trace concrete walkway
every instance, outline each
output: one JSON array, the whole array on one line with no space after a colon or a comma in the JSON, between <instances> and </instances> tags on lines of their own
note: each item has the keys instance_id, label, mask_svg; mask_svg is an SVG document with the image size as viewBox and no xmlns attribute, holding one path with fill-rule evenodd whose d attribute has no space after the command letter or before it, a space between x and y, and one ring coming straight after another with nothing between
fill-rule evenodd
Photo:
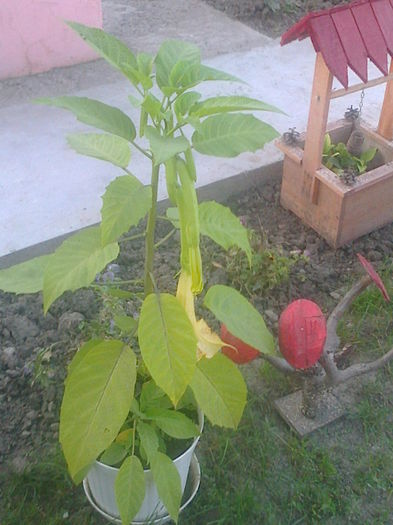
<instances>
[{"instance_id":1,"label":"concrete walkway","mask_svg":"<svg viewBox=\"0 0 393 525\"><path fill-rule=\"evenodd\" d=\"M29 103L34 97L73 94L98 99L123 109L137 122L136 115L127 98L133 87L102 61L93 62L30 77L0 82L0 192L2 205L0 209L0 257L16 252L98 222L102 195L107 184L121 172L106 163L76 155L66 144L66 134L89 129L65 111ZM259 117L273 125L281 133L294 126L302 132L306 126L315 55L312 45L308 40L281 48L278 41L270 39L229 18L198 0L187 0L187 10L182 0L104 0L104 28L125 40L132 50L156 52L161 42L167 38L178 38L194 42L201 47L206 64L233 74L247 81L247 85L231 83L207 83L201 90L204 96L223 94L242 94L257 98L282 108L288 115L259 113ZM198 186L205 186L224 179L230 185L232 177L236 176L236 189L241 189L243 177L238 176L256 169L258 173L282 158L272 143L253 154L243 154L234 159L219 159L197 156ZM362 117L372 125L377 123L385 86L367 90ZM141 155L134 153L129 168L144 184L149 182L149 166ZM347 105L359 105L358 93L332 102L330 119L341 118ZM0 264L4 266L12 262L12 257L5 257ZM160 186L160 200L166 197L165 188Z\"/></svg>"}]
</instances>

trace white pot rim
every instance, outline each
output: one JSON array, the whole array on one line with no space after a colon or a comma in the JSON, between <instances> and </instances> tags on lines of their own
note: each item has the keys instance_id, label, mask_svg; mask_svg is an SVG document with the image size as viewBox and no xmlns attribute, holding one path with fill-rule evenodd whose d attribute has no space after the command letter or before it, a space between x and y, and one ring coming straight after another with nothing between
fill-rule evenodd
<instances>
[{"instance_id":1,"label":"white pot rim","mask_svg":"<svg viewBox=\"0 0 393 525\"><path fill-rule=\"evenodd\" d=\"M178 456L172 460L174 464L175 463L181 460L188 452L191 448L195 447L199 440L203 430L204 424L204 415L202 411L198 408L199 426L200 434L194 438L193 442ZM99 461L100 460L95 460L95 463L99 465L101 469L102 468L111 471L119 471L119 468L108 465ZM145 474L146 473L151 471L151 469L144 469Z\"/></svg>"},{"instance_id":2,"label":"white pot rim","mask_svg":"<svg viewBox=\"0 0 393 525\"><path fill-rule=\"evenodd\" d=\"M190 494L185 502L180 506L179 512L185 509L191 502L194 498L199 488L201 476L201 472L199 462L194 452L192 458L189 472L189 476L192 476L191 480L192 486ZM121 524L121 520L109 514L102 509L98 505L92 496L87 478L83 479L83 486L86 497L91 506L105 518L112 523ZM157 525L165 523L170 519L169 513L160 517L151 522L152 525L156 524ZM130 525L145 525L146 521L132 521Z\"/></svg>"}]
</instances>

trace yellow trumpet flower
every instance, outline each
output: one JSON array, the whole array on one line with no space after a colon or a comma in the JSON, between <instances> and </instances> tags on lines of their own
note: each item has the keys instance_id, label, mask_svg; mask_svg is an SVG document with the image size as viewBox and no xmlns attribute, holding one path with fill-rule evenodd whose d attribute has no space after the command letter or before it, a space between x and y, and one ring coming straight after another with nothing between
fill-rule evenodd
<instances>
[{"instance_id":1,"label":"yellow trumpet flower","mask_svg":"<svg viewBox=\"0 0 393 525\"><path fill-rule=\"evenodd\" d=\"M192 277L187 272L182 271L179 279L176 297L185 309L193 327L198 341L197 346L197 357L199 361L203 357L212 358L225 344L216 333L212 331L205 321L202 319L197 320L196 318L194 306L194 296L192 290Z\"/></svg>"},{"instance_id":2,"label":"yellow trumpet flower","mask_svg":"<svg viewBox=\"0 0 393 525\"><path fill-rule=\"evenodd\" d=\"M199 214L197 198L194 184L188 172L187 167L182 159L177 159L176 166L181 184L176 190L177 203L179 214L181 237L181 265L182 269L190 274L191 278L192 293L199 294L203 288L202 269L202 265L199 242Z\"/></svg>"}]
</instances>

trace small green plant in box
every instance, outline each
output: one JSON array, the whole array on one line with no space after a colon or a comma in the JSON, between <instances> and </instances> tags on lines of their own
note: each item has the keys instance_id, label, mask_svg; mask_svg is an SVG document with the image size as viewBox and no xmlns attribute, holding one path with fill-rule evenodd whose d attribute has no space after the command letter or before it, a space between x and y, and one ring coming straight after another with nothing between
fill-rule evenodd
<instances>
[{"instance_id":1,"label":"small green plant in box","mask_svg":"<svg viewBox=\"0 0 393 525\"><path fill-rule=\"evenodd\" d=\"M107 301L107 306L116 310L113 327L106 316L102 320L108 329L89 340L79 349L69 366L60 416L60 442L73 480L78 484L100 464L116 477L108 491L116 506L111 516L120 516L124 525L135 519L148 519L140 515L152 477L162 503L173 520L177 521L184 486L173 458L199 437L201 422L197 417L197 406L215 426L237 428L246 402L246 385L236 365L220 352L223 343L202 318L197 319L194 308L195 296L203 292L203 273L200 250L200 234L207 235L225 249L235 246L242 250L251 264L252 256L247 231L229 209L214 202L198 204L195 186L197 176L194 161L194 153L232 158L244 151L254 151L278 135L273 128L252 115L249 111L279 111L266 103L243 96L222 96L205 98L194 88L205 81L240 81L235 77L202 64L199 49L193 44L172 40L163 43L155 57L145 53L134 54L120 41L101 30L70 22L70 27L129 80L134 92L128 99L139 112L138 128L128 115L119 109L89 98L70 96L38 100L43 104L69 110L83 123L98 128L99 132L68 135L68 145L77 152L115 165L122 173L109 184L102 198L101 223L70 236L55 252L0 272L0 287L5 291L17 293L43 292L44 313L64 292L90 286L97 287L96 275L118 257L122 236L146 217L144 274L143 281L122 289L123 283L116 277L104 286L117 298L139 303L137 316L130 316L125 308ZM274 341L259 313L238 291L226 286L212 286L204 297L204 304L235 335L261 352L274 352ZM176 295L159 289L154 272L154 255L165 239L156 240L157 198L160 179L165 182L170 199L176 208L180 233L180 258ZM132 156L137 151L150 163L151 175L150 184L144 186L132 172Z\"/></svg>"},{"instance_id":2,"label":"small green plant in box","mask_svg":"<svg viewBox=\"0 0 393 525\"><path fill-rule=\"evenodd\" d=\"M374 158L378 148L373 147L363 152L358 156L353 155L348 151L347 146L343 143L333 144L329 134L325 135L322 159L324 165L340 177L343 177L345 173L350 173L356 176L364 173L367 169L368 165Z\"/></svg>"}]
</instances>

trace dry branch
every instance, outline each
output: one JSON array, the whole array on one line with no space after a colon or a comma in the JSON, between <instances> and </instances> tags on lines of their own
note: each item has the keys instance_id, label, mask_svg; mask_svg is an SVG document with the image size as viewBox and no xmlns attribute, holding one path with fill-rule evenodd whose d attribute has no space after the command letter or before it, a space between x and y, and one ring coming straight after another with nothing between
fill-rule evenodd
<instances>
[{"instance_id":1,"label":"dry branch","mask_svg":"<svg viewBox=\"0 0 393 525\"><path fill-rule=\"evenodd\" d=\"M328 387L342 383L350 379L376 370L393 360L393 348L383 356L371 362L356 364L349 367L343 370L338 369L334 357L340 343L340 339L337 334L337 327L339 322L358 296L373 282L373 279L368 275L357 281L338 304L329 316L327 323L327 335L322 356L319 361L319 367L311 372L311 370L298 370L290 365L285 359L276 356L264 355L260 356L281 372L285 374L290 374L297 373L302 376L308 389Z\"/></svg>"},{"instance_id":2,"label":"dry branch","mask_svg":"<svg viewBox=\"0 0 393 525\"><path fill-rule=\"evenodd\" d=\"M393 348L377 360L367 363L362 363L353 365L343 370L339 370L338 382L341 383L346 381L352 378L377 370L388 363L393 359Z\"/></svg>"},{"instance_id":3,"label":"dry branch","mask_svg":"<svg viewBox=\"0 0 393 525\"><path fill-rule=\"evenodd\" d=\"M357 297L372 283L372 279L367 275L362 278L352 286L335 308L329 317L327 323L327 337L322 356L321 355L320 362L326 373L326 381L331 384L335 384L340 381L340 373L334 360L334 355L338 348L340 343L340 340L337 334L337 327L339 322Z\"/></svg>"}]
</instances>

